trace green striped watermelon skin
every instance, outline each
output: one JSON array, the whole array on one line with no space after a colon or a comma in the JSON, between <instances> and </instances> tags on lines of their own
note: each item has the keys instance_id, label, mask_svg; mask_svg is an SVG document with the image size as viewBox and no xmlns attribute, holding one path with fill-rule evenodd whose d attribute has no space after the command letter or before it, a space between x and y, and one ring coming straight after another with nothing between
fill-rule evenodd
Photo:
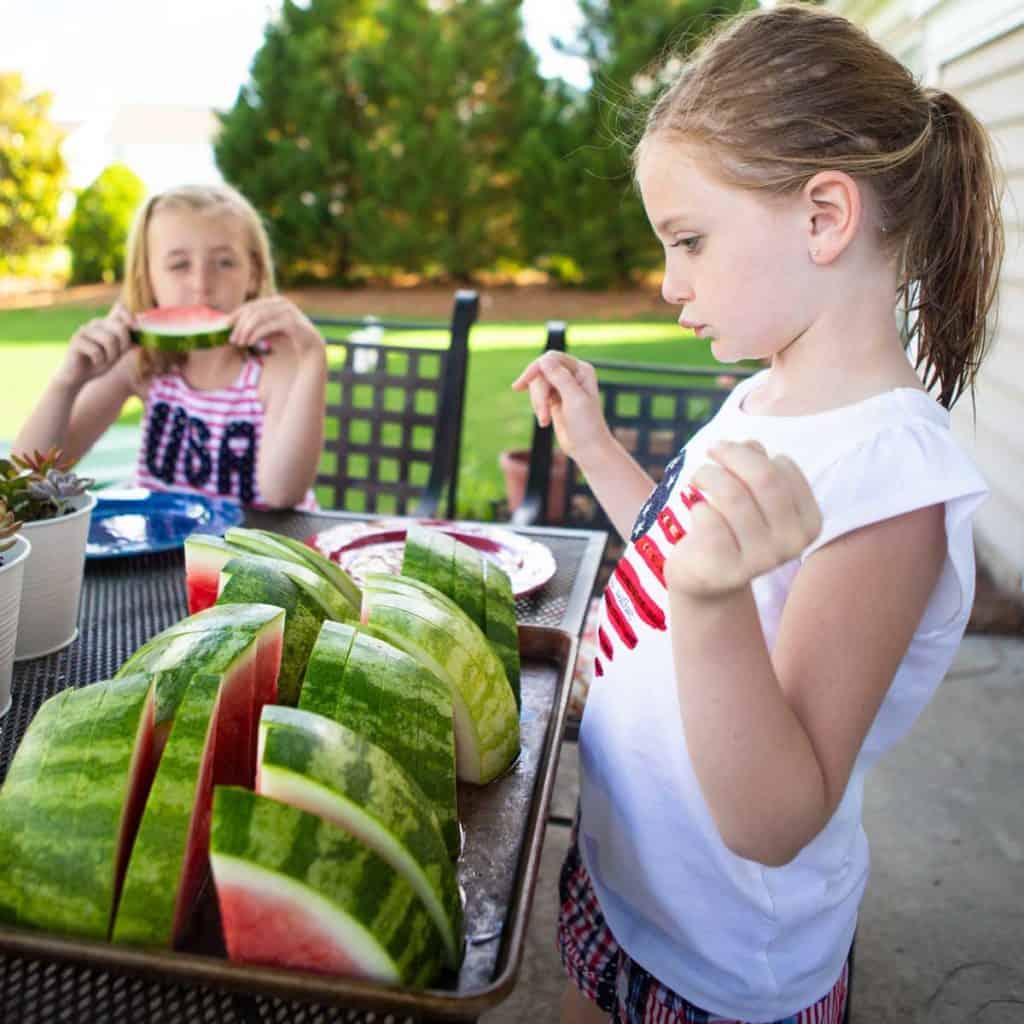
<instances>
[{"instance_id":1,"label":"green striped watermelon skin","mask_svg":"<svg viewBox=\"0 0 1024 1024\"><path fill-rule=\"evenodd\" d=\"M211 837L211 859L229 956L234 960L311 969L321 968L320 956L307 958L295 925L309 916L309 907L328 905L335 914L357 925L364 932L363 939L391 969L391 977L380 978L420 986L430 983L441 967L439 934L412 888L380 857L344 831L314 815L237 787L215 787ZM257 903L262 893L273 893L276 877L288 882L287 895L301 891L299 898L289 900L296 912L295 922L282 933L274 934L276 913L261 914ZM240 901L231 886L232 868L239 864L259 870L267 883L247 892L247 915L240 923Z\"/></svg>"},{"instance_id":2,"label":"green striped watermelon skin","mask_svg":"<svg viewBox=\"0 0 1024 1024\"><path fill-rule=\"evenodd\" d=\"M221 676L198 674L193 677L183 697L154 778L127 869L112 935L114 942L171 947L181 937L206 872L217 708L222 682Z\"/></svg>"},{"instance_id":3,"label":"green striped watermelon skin","mask_svg":"<svg viewBox=\"0 0 1024 1024\"><path fill-rule=\"evenodd\" d=\"M217 599L217 605L260 603L278 606L285 611L282 655L277 684L276 701L292 706L296 704L307 662L324 618L323 610L285 574L270 566L243 558L234 558L225 564L223 572L230 576Z\"/></svg>"},{"instance_id":4,"label":"green striped watermelon skin","mask_svg":"<svg viewBox=\"0 0 1024 1024\"><path fill-rule=\"evenodd\" d=\"M52 726L38 774L28 786L28 774L14 773L14 786L4 785L0 821L5 832L11 827L10 860L4 865L0 915L13 923L100 939L107 938L124 855L121 850L130 846L137 823L130 818L140 812L153 772L151 750L153 683L149 677L139 675L100 682L68 693Z\"/></svg>"},{"instance_id":5,"label":"green striped watermelon skin","mask_svg":"<svg viewBox=\"0 0 1024 1024\"><path fill-rule=\"evenodd\" d=\"M227 540L242 544L247 540L254 545L261 541L277 552L276 557L284 558L288 553L295 560L316 572L335 587L357 614L361 606L361 591L357 584L342 567L308 545L285 535L263 530L232 527L227 532Z\"/></svg>"},{"instance_id":6,"label":"green striped watermelon skin","mask_svg":"<svg viewBox=\"0 0 1024 1024\"><path fill-rule=\"evenodd\" d=\"M391 641L414 656L451 685L455 712L458 778L479 784L493 780L509 767L519 751L518 709L504 670L481 632L455 604L441 595L426 597L421 582L373 573L365 579L365 613L368 625L383 630Z\"/></svg>"},{"instance_id":7,"label":"green striped watermelon skin","mask_svg":"<svg viewBox=\"0 0 1024 1024\"><path fill-rule=\"evenodd\" d=\"M412 657L385 640L358 631L346 624L325 623L308 667L299 708L320 714L349 728L390 754L423 791L431 803L450 856L457 856L462 841L458 823L454 728L451 686ZM336 667L340 652L346 652L343 670Z\"/></svg>"},{"instance_id":8,"label":"green striped watermelon skin","mask_svg":"<svg viewBox=\"0 0 1024 1024\"><path fill-rule=\"evenodd\" d=\"M407 530L403 553L403 559L401 569L401 575L425 580L429 576L430 568L429 538L427 528L417 524L410 524Z\"/></svg>"},{"instance_id":9,"label":"green striped watermelon skin","mask_svg":"<svg viewBox=\"0 0 1024 1024\"><path fill-rule=\"evenodd\" d=\"M485 627L485 597L483 567L483 557L473 548L456 540L453 546L453 592L450 596L471 620L483 631Z\"/></svg>"},{"instance_id":10,"label":"green striped watermelon skin","mask_svg":"<svg viewBox=\"0 0 1024 1024\"><path fill-rule=\"evenodd\" d=\"M515 602L510 579L501 567L489 559L482 558L485 611L484 633L502 664L516 699L517 708L521 708L521 668Z\"/></svg>"},{"instance_id":11,"label":"green striped watermelon skin","mask_svg":"<svg viewBox=\"0 0 1024 1024\"><path fill-rule=\"evenodd\" d=\"M256 791L332 821L372 847L412 884L445 940L447 965L457 969L461 959L462 907L455 871L430 802L422 790L387 752L345 726L317 714L284 707L268 707L263 710L260 726L261 757Z\"/></svg>"}]
</instances>

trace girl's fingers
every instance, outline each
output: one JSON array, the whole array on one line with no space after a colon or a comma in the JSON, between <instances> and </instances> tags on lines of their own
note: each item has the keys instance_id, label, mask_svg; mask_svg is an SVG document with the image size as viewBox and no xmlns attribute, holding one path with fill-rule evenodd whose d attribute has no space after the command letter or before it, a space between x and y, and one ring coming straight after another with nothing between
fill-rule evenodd
<instances>
[{"instance_id":1,"label":"girl's fingers","mask_svg":"<svg viewBox=\"0 0 1024 1024\"><path fill-rule=\"evenodd\" d=\"M821 532L823 523L820 507L806 477L795 463L788 456L781 455L774 458L779 471L787 476L790 482L790 486L797 512L797 521L800 532L801 550L813 542Z\"/></svg>"},{"instance_id":2,"label":"girl's fingers","mask_svg":"<svg viewBox=\"0 0 1024 1024\"><path fill-rule=\"evenodd\" d=\"M538 423L542 427L548 426L550 422L550 408L554 392L551 386L543 375L535 376L530 382L528 389L531 405Z\"/></svg>"}]
</instances>

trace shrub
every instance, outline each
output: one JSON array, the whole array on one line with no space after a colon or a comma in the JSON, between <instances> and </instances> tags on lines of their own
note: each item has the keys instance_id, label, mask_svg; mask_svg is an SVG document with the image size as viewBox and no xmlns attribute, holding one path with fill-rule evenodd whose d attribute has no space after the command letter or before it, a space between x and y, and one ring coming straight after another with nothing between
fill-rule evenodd
<instances>
[{"instance_id":1,"label":"shrub","mask_svg":"<svg viewBox=\"0 0 1024 1024\"><path fill-rule=\"evenodd\" d=\"M125 243L133 214L145 196L145 187L141 179L125 165L113 164L104 169L93 182L79 193L69 226L67 240L71 253L71 283L111 282L118 279L123 271Z\"/></svg>"}]
</instances>

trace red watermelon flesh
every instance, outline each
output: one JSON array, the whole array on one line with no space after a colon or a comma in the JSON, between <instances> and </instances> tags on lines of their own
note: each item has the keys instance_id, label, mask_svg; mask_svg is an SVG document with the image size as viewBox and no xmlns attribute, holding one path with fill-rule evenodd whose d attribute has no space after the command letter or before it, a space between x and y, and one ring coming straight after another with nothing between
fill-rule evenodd
<instances>
[{"instance_id":1,"label":"red watermelon flesh","mask_svg":"<svg viewBox=\"0 0 1024 1024\"><path fill-rule=\"evenodd\" d=\"M265 887L238 880L233 883L217 882L217 896L230 959L236 962L303 969L319 973L369 977L363 965L349 955L332 929L312 916L307 907L297 905L294 900L276 895Z\"/></svg>"},{"instance_id":2,"label":"red watermelon flesh","mask_svg":"<svg viewBox=\"0 0 1024 1024\"><path fill-rule=\"evenodd\" d=\"M224 673L217 725L214 760L214 782L252 787L254 780L255 750L255 732L258 722L255 701L257 667L259 663L259 642L255 643Z\"/></svg>"}]
</instances>

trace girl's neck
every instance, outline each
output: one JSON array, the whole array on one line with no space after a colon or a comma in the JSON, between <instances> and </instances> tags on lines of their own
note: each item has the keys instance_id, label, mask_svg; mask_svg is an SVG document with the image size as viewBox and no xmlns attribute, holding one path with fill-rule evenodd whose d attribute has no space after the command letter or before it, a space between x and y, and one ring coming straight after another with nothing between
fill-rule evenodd
<instances>
[{"instance_id":1,"label":"girl's neck","mask_svg":"<svg viewBox=\"0 0 1024 1024\"><path fill-rule=\"evenodd\" d=\"M231 345L227 345L216 348L191 352L180 372L188 385L195 390L208 391L223 389L235 383L241 368L248 356L246 351Z\"/></svg>"}]
</instances>

